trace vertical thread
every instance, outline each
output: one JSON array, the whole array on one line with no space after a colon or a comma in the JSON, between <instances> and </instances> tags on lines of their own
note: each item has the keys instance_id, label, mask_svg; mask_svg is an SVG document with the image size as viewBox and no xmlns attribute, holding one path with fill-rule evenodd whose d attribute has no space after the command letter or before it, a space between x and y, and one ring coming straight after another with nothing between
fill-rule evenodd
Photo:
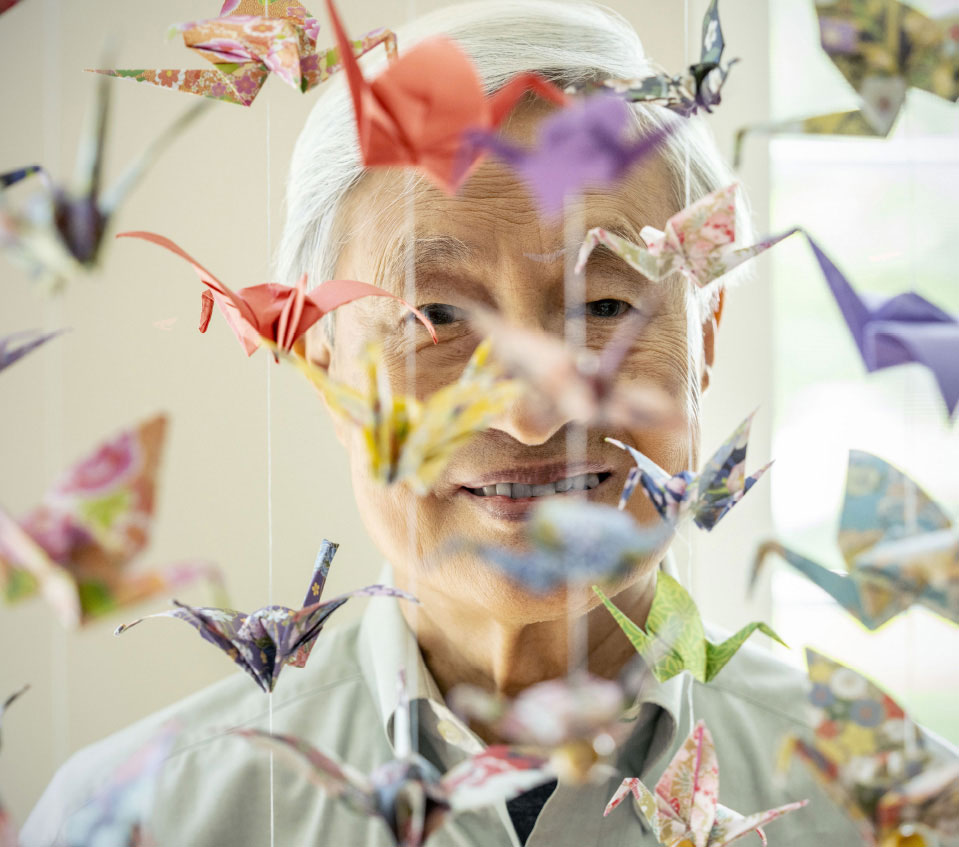
<instances>
[{"instance_id":1,"label":"vertical thread","mask_svg":"<svg viewBox=\"0 0 959 847\"><path fill-rule=\"evenodd\" d=\"M59 0L46 0L43 7L43 113L43 164L52 174L61 175L61 78L60 71L61 13ZM63 418L64 392L64 364L62 344L52 345L44 357L45 479L55 479L62 467L64 448ZM50 672L51 714L54 729L51 750L54 769L58 768L69 755L69 676L68 635L58 622L51 618L51 668ZM48 332L63 325L63 299L48 297L43 306L44 327Z\"/></svg>"},{"instance_id":2,"label":"vertical thread","mask_svg":"<svg viewBox=\"0 0 959 847\"><path fill-rule=\"evenodd\" d=\"M565 198L564 207L564 339L571 352L577 354L586 348L585 315L585 276L576 272L577 247L585 240L583 195ZM588 670L588 616L578 613L579 592L583 589L577 582L568 580L566 585L568 670L571 675L581 670ZM582 422L569 421L566 437L566 476L584 472L587 456L587 428Z\"/></svg>"},{"instance_id":3,"label":"vertical thread","mask_svg":"<svg viewBox=\"0 0 959 847\"><path fill-rule=\"evenodd\" d=\"M273 567L273 478L272 455L272 363L270 356L264 356L266 371L265 388L266 396L265 400L266 422L267 531L268 597L268 604L273 605L273 584L274 580ZM271 169L271 104L267 99L265 119L265 155L266 271L269 276L272 250ZM270 847L275 847L275 798L274 755L271 749L269 756L269 813ZM273 713L273 692L271 687L268 697L268 731L272 734L274 730ZM270 17L270 1L264 0L265 16Z\"/></svg>"}]
</instances>

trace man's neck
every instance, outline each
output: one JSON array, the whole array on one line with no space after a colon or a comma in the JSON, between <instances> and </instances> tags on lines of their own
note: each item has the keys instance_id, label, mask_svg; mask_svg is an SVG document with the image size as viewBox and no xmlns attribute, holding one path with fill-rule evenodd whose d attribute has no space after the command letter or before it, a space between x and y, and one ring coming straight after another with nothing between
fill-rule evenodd
<instances>
[{"instance_id":1,"label":"man's neck","mask_svg":"<svg viewBox=\"0 0 959 847\"><path fill-rule=\"evenodd\" d=\"M574 611L575 625L566 617L532 623L499 620L486 610L470 603L451 604L448 596L431 597L428 587L421 584L415 586L399 585L418 594L422 604L414 609L410 604L401 604L406 620L414 630L426 664L443 694L459 683L470 683L487 690L514 696L529 686L565 675L570 667L570 657L576 649L577 627L584 628L589 672L605 678L615 678L636 652L602 604L585 613ZM616 603L632 620L644 626L653 597L657 568L651 568L650 572L616 595ZM576 598L582 602L594 595L586 589Z\"/></svg>"}]
</instances>

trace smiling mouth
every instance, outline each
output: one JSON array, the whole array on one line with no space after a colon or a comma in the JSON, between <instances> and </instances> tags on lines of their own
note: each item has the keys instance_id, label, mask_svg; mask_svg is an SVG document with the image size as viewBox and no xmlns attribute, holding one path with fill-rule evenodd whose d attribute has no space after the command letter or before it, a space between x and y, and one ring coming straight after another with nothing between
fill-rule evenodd
<instances>
[{"instance_id":1,"label":"smiling mouth","mask_svg":"<svg viewBox=\"0 0 959 847\"><path fill-rule=\"evenodd\" d=\"M609 471L597 473L586 473L563 478L543 484L530 484L515 482L499 482L476 488L464 487L464 490L478 497L503 497L514 500L544 497L571 492L589 491L597 487L612 475Z\"/></svg>"}]
</instances>

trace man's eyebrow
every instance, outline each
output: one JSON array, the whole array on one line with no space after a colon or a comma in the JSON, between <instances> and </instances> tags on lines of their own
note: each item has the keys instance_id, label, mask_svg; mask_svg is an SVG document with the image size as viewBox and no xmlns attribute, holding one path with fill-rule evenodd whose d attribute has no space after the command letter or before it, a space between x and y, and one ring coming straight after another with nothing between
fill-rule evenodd
<instances>
[{"instance_id":1,"label":"man's eyebrow","mask_svg":"<svg viewBox=\"0 0 959 847\"><path fill-rule=\"evenodd\" d=\"M387 279L401 281L405 279L409 270L418 273L431 268L465 264L476 258L476 249L457 237L446 235L426 235L403 240L396 250L392 251L385 268Z\"/></svg>"}]
</instances>

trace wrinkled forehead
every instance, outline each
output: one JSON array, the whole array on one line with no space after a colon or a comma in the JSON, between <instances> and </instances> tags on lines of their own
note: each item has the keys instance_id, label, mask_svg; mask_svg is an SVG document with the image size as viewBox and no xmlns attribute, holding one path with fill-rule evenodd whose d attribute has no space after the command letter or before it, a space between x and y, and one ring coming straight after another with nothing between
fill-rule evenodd
<instances>
[{"instance_id":1,"label":"wrinkled forehead","mask_svg":"<svg viewBox=\"0 0 959 847\"><path fill-rule=\"evenodd\" d=\"M340 217L340 251L335 275L367 273L367 280L399 294L416 268L468 266L493 272L505 262L536 262L563 266L590 227L599 226L637 242L643 226L663 227L667 219L678 210L674 186L665 163L656 155L636 165L616 186L606 190L591 190L571 203L562 215L543 216L525 184L511 169L489 157L472 174L456 195L448 196L425 179L409 171L375 170L367 173L345 201ZM526 144L534 142L536 127L548 109L529 105L515 113L505 133L515 142Z\"/></svg>"}]
</instances>

